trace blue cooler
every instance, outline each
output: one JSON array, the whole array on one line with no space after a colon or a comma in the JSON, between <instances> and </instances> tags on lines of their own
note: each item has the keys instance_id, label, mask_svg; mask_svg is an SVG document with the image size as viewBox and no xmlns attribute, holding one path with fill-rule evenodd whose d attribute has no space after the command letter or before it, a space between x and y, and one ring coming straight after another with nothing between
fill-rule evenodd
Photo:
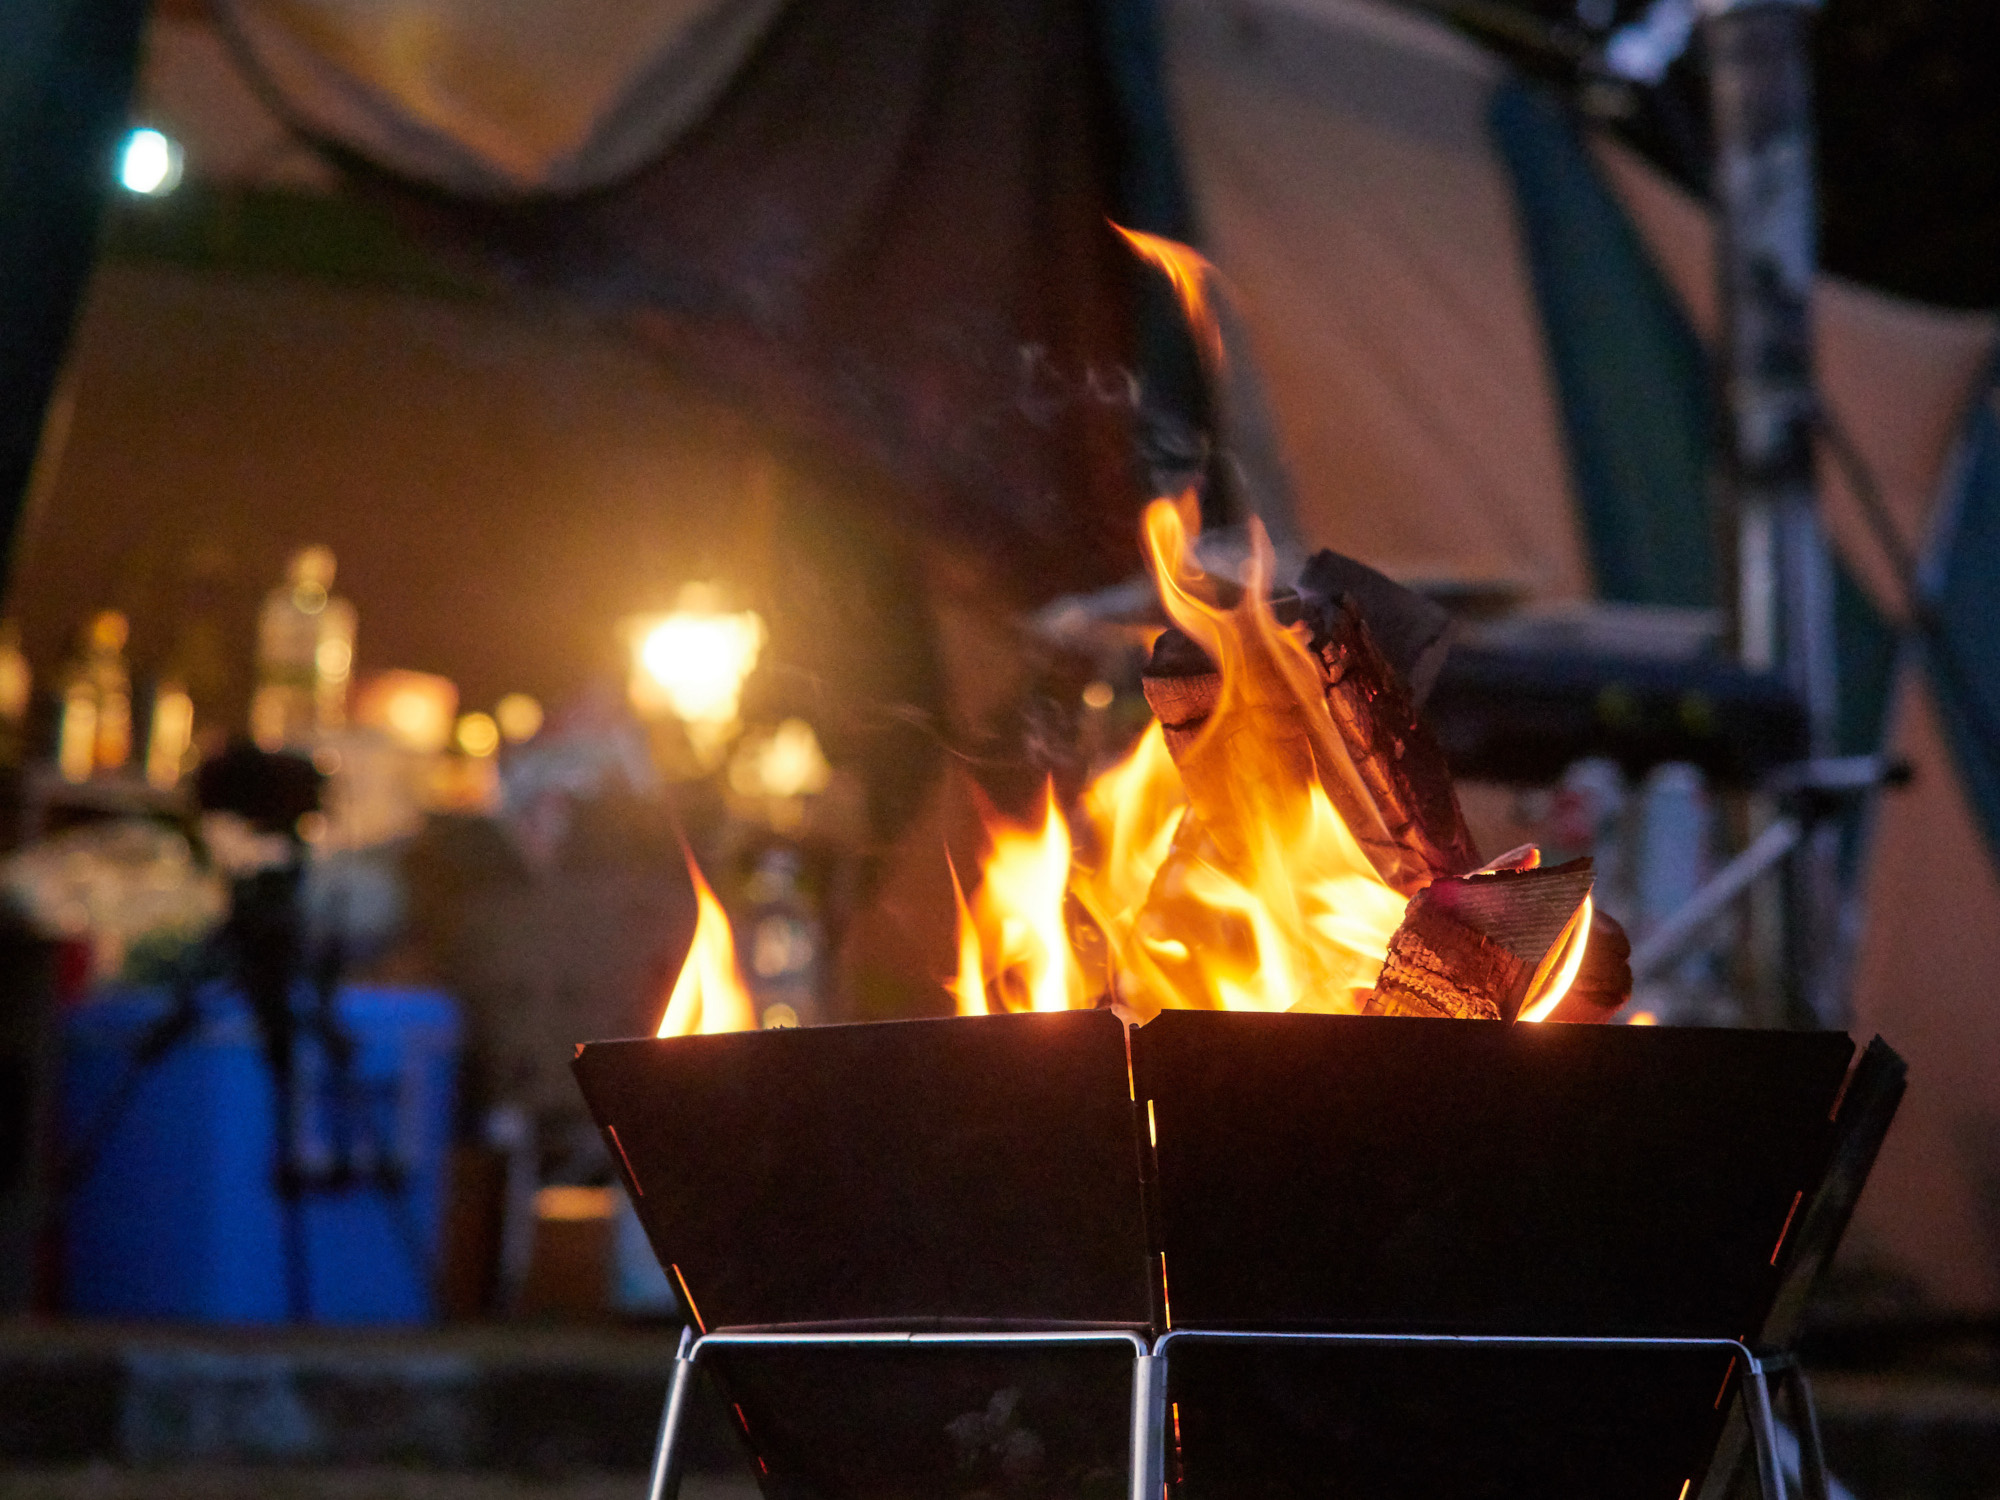
<instances>
[{"instance_id":1,"label":"blue cooler","mask_svg":"<svg viewBox=\"0 0 2000 1500\"><path fill-rule=\"evenodd\" d=\"M145 1074L120 1107L115 1099L135 1051L171 1006L165 990L114 990L73 1011L66 1021L62 1116L67 1150L94 1139L97 1146L66 1199L65 1301L78 1315L274 1323L288 1319L284 1210L276 1186L275 1098L252 1015L238 995L216 986L202 992L194 1030ZM413 1323L434 1316L433 1274L441 1232L460 1028L456 1006L443 994L415 989L342 988L335 1009L355 1053L344 1084L339 1084L309 1029L302 1029L298 1063L299 1160L314 1176L343 1159L361 1168L353 1185L308 1189L301 1201L309 1316L320 1323ZM384 1187L367 1168L393 1162L398 1187Z\"/></svg>"}]
</instances>

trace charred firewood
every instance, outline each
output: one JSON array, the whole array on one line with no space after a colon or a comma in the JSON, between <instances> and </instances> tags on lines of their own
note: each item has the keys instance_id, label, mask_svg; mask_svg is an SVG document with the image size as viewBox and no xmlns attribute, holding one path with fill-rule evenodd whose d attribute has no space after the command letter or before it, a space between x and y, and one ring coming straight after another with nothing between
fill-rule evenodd
<instances>
[{"instance_id":1,"label":"charred firewood","mask_svg":"<svg viewBox=\"0 0 2000 1500\"><path fill-rule=\"evenodd\" d=\"M1588 945L1581 966L1569 990L1551 1018L1568 1022L1603 1022L1631 999L1633 979L1630 964L1631 943L1621 924L1601 910L1595 910L1589 933Z\"/></svg>"},{"instance_id":2,"label":"charred firewood","mask_svg":"<svg viewBox=\"0 0 2000 1500\"><path fill-rule=\"evenodd\" d=\"M1358 609L1374 641L1417 709L1422 707L1449 651L1451 616L1443 606L1358 561L1324 549L1309 560L1298 579L1298 592L1305 601L1351 601Z\"/></svg>"},{"instance_id":3,"label":"charred firewood","mask_svg":"<svg viewBox=\"0 0 2000 1500\"><path fill-rule=\"evenodd\" d=\"M1378 646L1352 595L1321 605L1314 631L1314 648L1323 669L1329 710L1351 758L1392 837L1421 863L1429 878L1462 875L1479 864L1443 752L1418 713L1407 689Z\"/></svg>"},{"instance_id":4,"label":"charred firewood","mask_svg":"<svg viewBox=\"0 0 2000 1500\"><path fill-rule=\"evenodd\" d=\"M1271 710L1245 717L1282 731L1311 756L1310 767L1294 753L1281 758L1288 769L1312 773L1385 882L1408 896L1439 877L1463 874L1479 864L1441 750L1418 715L1406 670L1429 682L1444 652L1445 622L1437 606L1353 561L1323 551L1308 567L1301 583L1342 590L1332 595L1308 587L1274 596L1271 609L1279 625L1306 627L1328 713L1324 721L1288 696L1288 685L1251 652L1245 692ZM1232 767L1227 735L1211 733L1210 720L1222 699L1222 684L1216 665L1188 635L1170 628L1156 642L1142 683L1186 783L1194 810L1226 852L1232 845L1241 763ZM1381 648L1364 613L1372 605L1388 622L1398 659Z\"/></svg>"},{"instance_id":5,"label":"charred firewood","mask_svg":"<svg viewBox=\"0 0 2000 1500\"><path fill-rule=\"evenodd\" d=\"M1512 1021L1559 960L1564 939L1593 885L1592 861L1584 859L1546 869L1512 870L1437 880L1412 899L1403 923L1391 941L1371 1007L1376 1013Z\"/></svg>"},{"instance_id":6,"label":"charred firewood","mask_svg":"<svg viewBox=\"0 0 2000 1500\"><path fill-rule=\"evenodd\" d=\"M1221 675L1201 647L1181 631L1170 628L1159 637L1143 678L1144 693L1160 722L1195 817L1229 865L1247 860L1259 826L1291 826L1307 814L1307 791L1316 782L1387 884L1408 895L1432 878L1428 866L1390 832L1324 703L1324 680L1315 660L1299 661L1291 672L1276 648L1253 631L1243 632L1239 676L1225 702ZM1299 615L1297 598L1276 600L1278 621Z\"/></svg>"}]
</instances>

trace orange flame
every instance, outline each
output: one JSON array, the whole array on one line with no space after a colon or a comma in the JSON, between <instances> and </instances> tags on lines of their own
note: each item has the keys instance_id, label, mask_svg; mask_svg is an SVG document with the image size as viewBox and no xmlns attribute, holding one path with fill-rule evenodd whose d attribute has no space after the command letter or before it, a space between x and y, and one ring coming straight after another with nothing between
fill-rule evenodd
<instances>
[{"instance_id":1,"label":"orange flame","mask_svg":"<svg viewBox=\"0 0 2000 1500\"><path fill-rule=\"evenodd\" d=\"M1209 372L1219 372L1225 364L1225 350L1220 325L1207 290L1217 275L1214 267L1190 247L1169 239L1128 229L1113 223L1112 227L1136 253L1159 269L1168 279L1182 307Z\"/></svg>"},{"instance_id":2,"label":"orange flame","mask_svg":"<svg viewBox=\"0 0 2000 1500\"><path fill-rule=\"evenodd\" d=\"M1066 905L1072 858L1072 838L1049 785L1039 828L1026 828L993 816L986 819L990 849L981 866L981 882L969 904L954 880L959 912L959 970L950 987L962 1015L991 1014L993 998L1006 1011L1055 1011L1083 1007L1091 1003L1068 929Z\"/></svg>"},{"instance_id":3,"label":"orange flame","mask_svg":"<svg viewBox=\"0 0 2000 1500\"><path fill-rule=\"evenodd\" d=\"M1008 1009L1089 1004L1107 990L1141 1018L1168 1008L1357 1010L1371 990L1405 907L1404 897L1383 881L1317 780L1319 767L1354 776L1327 711L1317 668L1298 635L1277 623L1266 598L1271 553L1259 535L1242 601L1228 610L1205 601L1188 560L1188 523L1172 503L1160 501L1145 516L1147 548L1167 611L1219 663L1219 705L1176 767L1157 722L1125 758L1096 778L1081 798L1086 850L1066 872L1067 891L1088 921L1065 924L1057 854L1068 862L1069 834L1050 796L1039 833L993 825L993 848L972 903L960 898L960 967L952 986L962 1013L984 1013L997 979ZM1048 946L1079 926L1094 942L1063 941L1061 959L1048 957ZM1191 799L1180 772L1203 777L1201 794Z\"/></svg>"},{"instance_id":4,"label":"orange flame","mask_svg":"<svg viewBox=\"0 0 2000 1500\"><path fill-rule=\"evenodd\" d=\"M1188 805L1158 720L1151 722L1124 758L1098 775L1082 794L1081 807L1092 854L1079 856L1071 875L1071 891L1105 939L1112 955L1126 949L1157 873L1167 857Z\"/></svg>"},{"instance_id":5,"label":"orange flame","mask_svg":"<svg viewBox=\"0 0 2000 1500\"><path fill-rule=\"evenodd\" d=\"M1188 561L1189 507L1156 500L1144 517L1145 542L1163 602L1172 620L1218 664L1221 686L1217 707L1181 756L1184 773L1203 782L1192 801L1214 826L1185 823L1138 924L1143 994L1127 1001L1143 1012L1162 1006L1267 1010L1359 1008L1372 988L1407 903L1381 877L1322 789L1321 775L1352 781L1357 805L1371 807L1327 710L1318 670L1299 631L1279 625L1267 600L1272 558L1267 538L1253 525L1251 558L1241 601L1226 610L1201 597Z\"/></svg>"},{"instance_id":6,"label":"orange flame","mask_svg":"<svg viewBox=\"0 0 2000 1500\"><path fill-rule=\"evenodd\" d=\"M1149 562L1168 616L1218 665L1219 694L1206 722L1170 751L1161 724L1153 723L1124 759L1098 776L1082 795L1083 849L1079 854L1050 785L1038 828L987 817L988 848L970 899L951 869L958 930L956 974L944 983L961 1015L1084 1008L1110 994L1142 1021L1164 1008L1358 1010L1367 1002L1406 907L1405 897L1383 879L1367 851L1395 844L1334 724L1303 627L1280 626L1267 599L1274 557L1263 528L1252 520L1250 558L1239 603L1215 604L1189 550L1196 509L1190 496L1149 505L1142 526ZM695 942L670 1000L660 1035L749 1028L756 1020L721 909L695 870L700 913ZM1113 225L1130 246L1170 278L1211 373L1224 367L1223 333L1208 293L1215 269L1187 246ZM1556 1010L1581 969L1593 908L1587 898L1533 976L1521 1020L1542 1022ZM1531 869L1539 854L1522 849L1494 865ZM1351 829L1336 810L1328 785L1365 826Z\"/></svg>"},{"instance_id":7,"label":"orange flame","mask_svg":"<svg viewBox=\"0 0 2000 1500\"><path fill-rule=\"evenodd\" d=\"M1542 1022L1551 1016L1569 992L1582 965L1594 912L1592 897L1588 894L1544 959L1529 987L1528 995L1518 1019L1524 1022Z\"/></svg>"},{"instance_id":8,"label":"orange flame","mask_svg":"<svg viewBox=\"0 0 2000 1500\"><path fill-rule=\"evenodd\" d=\"M730 923L690 853L686 858L697 901L697 922L692 943L670 994L657 1034L665 1038L757 1029L756 1010L738 964Z\"/></svg>"}]
</instances>

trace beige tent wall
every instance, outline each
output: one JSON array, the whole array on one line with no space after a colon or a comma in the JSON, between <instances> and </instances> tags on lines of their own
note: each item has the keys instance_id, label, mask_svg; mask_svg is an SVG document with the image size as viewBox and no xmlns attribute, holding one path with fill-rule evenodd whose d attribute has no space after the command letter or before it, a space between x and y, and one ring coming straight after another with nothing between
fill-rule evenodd
<instances>
[{"instance_id":1,"label":"beige tent wall","mask_svg":"<svg viewBox=\"0 0 2000 1500\"><path fill-rule=\"evenodd\" d=\"M1335 547L1406 575L1513 581L1538 598L1578 598L1589 588L1549 374L1506 174L1485 130L1486 104L1502 70L1489 56L1435 23L1365 0L1174 0L1166 7L1169 77L1201 234L1235 296L1289 462L1305 542Z\"/></svg>"}]
</instances>

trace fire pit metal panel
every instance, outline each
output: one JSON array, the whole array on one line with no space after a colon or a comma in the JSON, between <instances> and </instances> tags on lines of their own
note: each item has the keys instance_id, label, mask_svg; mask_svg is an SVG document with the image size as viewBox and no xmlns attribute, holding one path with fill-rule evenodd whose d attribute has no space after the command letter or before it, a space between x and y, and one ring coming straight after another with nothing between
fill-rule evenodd
<instances>
[{"instance_id":1,"label":"fire pit metal panel","mask_svg":"<svg viewBox=\"0 0 2000 1500\"><path fill-rule=\"evenodd\" d=\"M1129 1348L1100 1345L1068 1348L912 1347L842 1350L808 1348L728 1349L714 1356L716 1372L742 1420L766 1495L787 1500L950 1500L1016 1496L1124 1499L1129 1487L1127 1468L1133 1360Z\"/></svg>"},{"instance_id":2,"label":"fire pit metal panel","mask_svg":"<svg viewBox=\"0 0 2000 1500\"><path fill-rule=\"evenodd\" d=\"M1169 1441L1180 1496L1193 1500L1252 1495L1277 1500L1419 1500L1471 1496L1529 1500L1666 1500L1698 1489L1726 1414L1713 1401L1730 1367L1727 1352L1701 1349L1200 1346L1176 1351L1168 1386L1177 1421Z\"/></svg>"},{"instance_id":3,"label":"fire pit metal panel","mask_svg":"<svg viewBox=\"0 0 2000 1500\"><path fill-rule=\"evenodd\" d=\"M1758 1327L1776 1288L1775 1251L1796 1199L1818 1186L1832 1138L1829 1114L1854 1048L1845 1035L1629 1027L1541 1026L1399 1018L1168 1012L1133 1037L1140 1098L1154 1101L1162 1246L1175 1327L1739 1337Z\"/></svg>"},{"instance_id":4,"label":"fire pit metal panel","mask_svg":"<svg viewBox=\"0 0 2000 1500\"><path fill-rule=\"evenodd\" d=\"M662 1263L681 1276L705 1327L889 1320L899 1322L1017 1321L1146 1324L1151 1321L1148 1253L1124 1029L1110 1012L1075 1012L596 1043L582 1048L575 1070L597 1122L633 1179L635 1205Z\"/></svg>"}]
</instances>

